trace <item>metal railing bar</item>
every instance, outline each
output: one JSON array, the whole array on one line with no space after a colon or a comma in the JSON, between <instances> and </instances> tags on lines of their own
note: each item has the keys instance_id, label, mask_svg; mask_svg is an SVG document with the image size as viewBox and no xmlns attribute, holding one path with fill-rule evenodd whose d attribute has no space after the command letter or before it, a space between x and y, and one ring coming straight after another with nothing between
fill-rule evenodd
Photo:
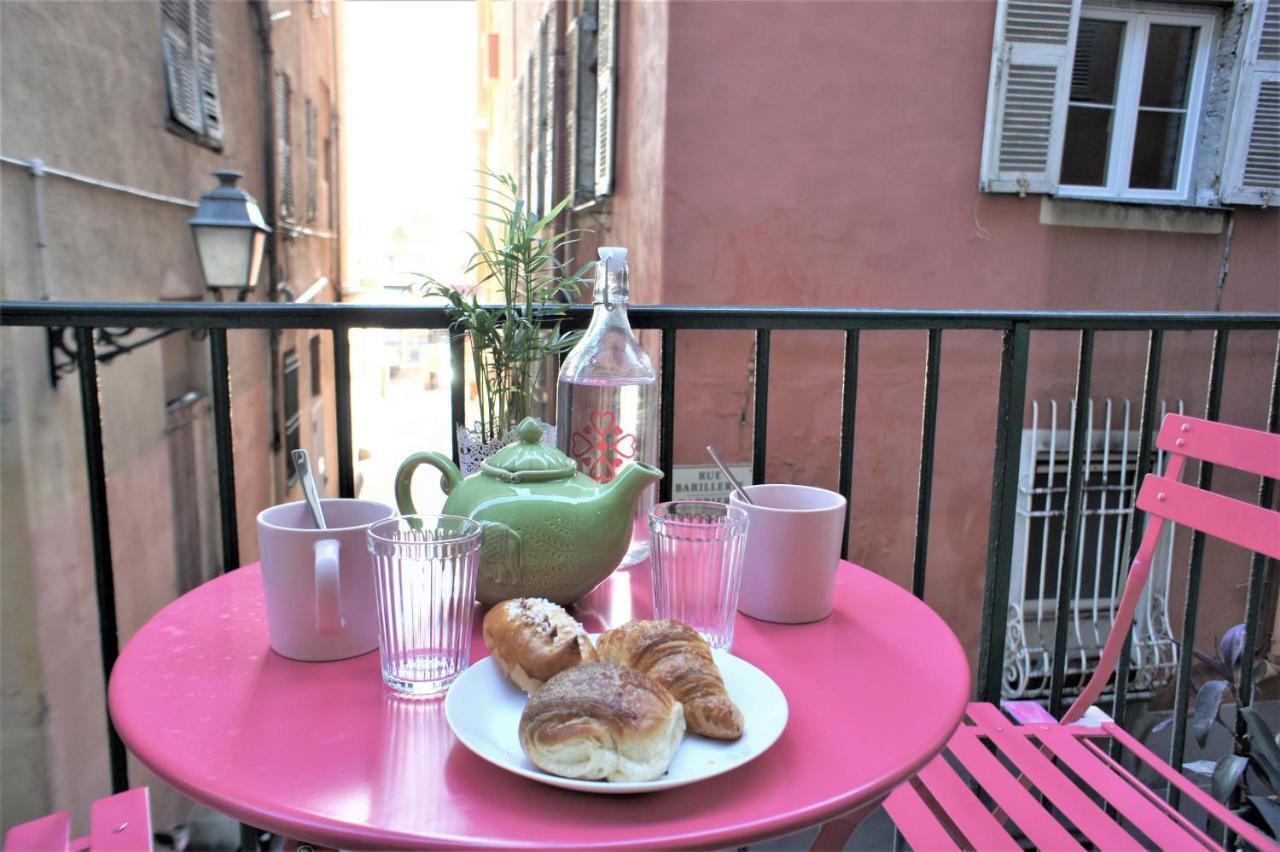
<instances>
[{"instance_id":1,"label":"metal railing bar","mask_svg":"<svg viewBox=\"0 0 1280 852\"><path fill-rule=\"evenodd\" d=\"M1148 331L1152 329L1211 330L1227 326L1241 330L1275 330L1280 314L1255 312L1234 314L1157 312L1143 313L1004 311L840 308L639 305L628 308L632 326L639 329L724 330L842 330L859 329L902 330L938 328L1002 330L1023 324L1030 330L1047 330ZM66 302L0 300L0 326L62 326L73 325L148 328L292 328L325 329L349 327L413 328L418 329L447 328L451 322L444 305L409 306L344 303L259 303L225 304L216 303ZM591 306L575 305L566 307L566 327L584 327L590 319Z\"/></svg>"},{"instance_id":2,"label":"metal railing bar","mask_svg":"<svg viewBox=\"0 0 1280 852\"><path fill-rule=\"evenodd\" d=\"M1001 694L1007 613L1017 500L1017 487L1029 357L1030 327L1019 322L1003 336L994 449L987 563L984 590L976 691L979 700L998 703Z\"/></svg>"},{"instance_id":3,"label":"metal railing bar","mask_svg":"<svg viewBox=\"0 0 1280 852\"><path fill-rule=\"evenodd\" d=\"M769 376L771 341L769 329L758 329L756 333L755 349L754 407L753 424L753 452L752 479L753 483L763 483L765 478L767 442Z\"/></svg>"},{"instance_id":4,"label":"metal railing bar","mask_svg":"<svg viewBox=\"0 0 1280 852\"><path fill-rule=\"evenodd\" d=\"M852 513L852 473L855 436L859 346L859 330L852 329L845 332L844 365L842 387L842 403L840 449L839 492L846 499L846 509L841 547L841 557L848 559L849 536Z\"/></svg>"},{"instance_id":5,"label":"metal railing bar","mask_svg":"<svg viewBox=\"0 0 1280 852\"><path fill-rule=\"evenodd\" d=\"M1159 382L1163 343L1163 331L1157 329L1149 333L1138 437L1137 454L1133 482L1133 500L1143 480L1150 471L1150 460L1155 433L1158 429L1157 416ZM1128 679L1131 663L1130 659L1133 631L1131 624L1117 667L1112 717L1123 727L1127 705ZM1129 544L1127 561L1129 565L1136 556L1141 544L1141 529L1138 525L1139 521L1136 509L1129 519ZM1112 757L1118 757L1120 750L1119 743L1112 742Z\"/></svg>"},{"instance_id":6,"label":"metal railing bar","mask_svg":"<svg viewBox=\"0 0 1280 852\"><path fill-rule=\"evenodd\" d=\"M1199 530L1192 531L1181 635L1182 646L1175 687L1174 722L1169 762L1175 769L1181 769L1184 757L1191 674L1193 655L1191 651L1195 638L1205 537ZM1223 378L1227 352L1228 330L1224 328L1215 330L1206 398L1205 420L1218 421L1220 414ZM1197 489L1208 490L1212 484L1213 464L1201 460L1196 483ZM1171 785L1167 800L1175 809L1180 803L1180 792Z\"/></svg>"},{"instance_id":7,"label":"metal railing bar","mask_svg":"<svg viewBox=\"0 0 1280 852\"><path fill-rule=\"evenodd\" d=\"M333 329L336 421L337 437L339 496L347 498L355 497L354 455L352 425L350 342L348 329Z\"/></svg>"},{"instance_id":8,"label":"metal railing bar","mask_svg":"<svg viewBox=\"0 0 1280 852\"><path fill-rule=\"evenodd\" d=\"M230 377L226 329L214 328L209 333L211 364L212 396L218 486L223 569L224 574L240 567L238 544L238 527L234 464L234 454L231 409Z\"/></svg>"},{"instance_id":9,"label":"metal railing bar","mask_svg":"<svg viewBox=\"0 0 1280 852\"><path fill-rule=\"evenodd\" d=\"M928 333L925 376L923 393L921 443L915 529L915 549L912 580L912 594L920 599L924 598L932 488L942 329L930 329Z\"/></svg>"},{"instance_id":10,"label":"metal railing bar","mask_svg":"<svg viewBox=\"0 0 1280 852\"><path fill-rule=\"evenodd\" d=\"M75 328L81 397L81 405L86 456L86 473L99 626L100 649L103 674L104 696L119 650L119 641L110 537L106 478L96 357L93 330L87 327ZM129 789L125 747L114 727L105 704L110 770L113 794Z\"/></svg>"},{"instance_id":11,"label":"metal railing bar","mask_svg":"<svg viewBox=\"0 0 1280 852\"><path fill-rule=\"evenodd\" d=\"M1087 410L1090 392L1094 342L1094 330L1085 328L1080 334L1075 394L1072 417L1072 439L1069 462L1061 566L1058 579L1058 590L1050 694L1049 713L1056 718L1062 714L1065 682L1068 620L1074 588L1080 568L1079 547L1082 517L1084 464L1088 433L1090 426Z\"/></svg>"},{"instance_id":12,"label":"metal railing bar","mask_svg":"<svg viewBox=\"0 0 1280 852\"><path fill-rule=\"evenodd\" d=\"M1251 560L1246 603L1245 637L1240 679L1240 704L1245 707L1252 702L1254 685L1253 674L1253 662L1259 638L1258 623L1260 619L1264 588L1269 566L1267 558L1261 554L1254 553ZM1280 432L1280 336L1278 336L1276 354L1273 366L1272 381L1266 430L1273 433ZM1259 482L1258 505L1266 507L1272 504L1275 482L1272 478L1262 477ZM1237 713L1236 725L1237 741L1246 734L1246 724L1242 714Z\"/></svg>"},{"instance_id":13,"label":"metal railing bar","mask_svg":"<svg viewBox=\"0 0 1280 852\"><path fill-rule=\"evenodd\" d=\"M675 329L663 330L661 337L660 374L660 396L659 411L660 421L658 462L665 477L658 483L659 502L671 501L673 487L674 451L674 409L676 366L676 343L677 333Z\"/></svg>"},{"instance_id":14,"label":"metal railing bar","mask_svg":"<svg viewBox=\"0 0 1280 852\"><path fill-rule=\"evenodd\" d=\"M465 425L465 341L462 334L450 334L449 347L451 371L450 400L452 457L455 464L461 465L459 438L459 429Z\"/></svg>"}]
</instances>

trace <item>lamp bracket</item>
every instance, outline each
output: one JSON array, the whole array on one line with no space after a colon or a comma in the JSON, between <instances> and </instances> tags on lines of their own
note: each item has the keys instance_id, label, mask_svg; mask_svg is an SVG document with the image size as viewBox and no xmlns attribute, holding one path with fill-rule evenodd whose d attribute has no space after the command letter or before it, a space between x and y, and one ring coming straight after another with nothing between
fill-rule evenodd
<instances>
[{"instance_id":1,"label":"lamp bracket","mask_svg":"<svg viewBox=\"0 0 1280 852\"><path fill-rule=\"evenodd\" d=\"M162 329L112 328L103 327L95 329L95 361L105 364L119 357L181 330L176 328ZM68 376L77 370L79 352L76 346L72 327L47 327L48 357L51 385L56 388L62 376ZM201 339L208 335L206 329L195 329L191 331L193 339ZM145 336L129 340L125 339L140 331L149 332Z\"/></svg>"}]
</instances>

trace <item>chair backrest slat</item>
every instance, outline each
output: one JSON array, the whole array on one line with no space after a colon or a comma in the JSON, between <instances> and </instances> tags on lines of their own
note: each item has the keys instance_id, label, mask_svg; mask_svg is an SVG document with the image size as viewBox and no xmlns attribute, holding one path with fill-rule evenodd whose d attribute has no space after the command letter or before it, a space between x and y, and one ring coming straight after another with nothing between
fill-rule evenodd
<instances>
[{"instance_id":1,"label":"chair backrest slat","mask_svg":"<svg viewBox=\"0 0 1280 852\"><path fill-rule=\"evenodd\" d=\"M1163 421L1156 443L1160 450L1275 479L1280 478L1280 435L1169 413Z\"/></svg>"},{"instance_id":2,"label":"chair backrest slat","mask_svg":"<svg viewBox=\"0 0 1280 852\"><path fill-rule=\"evenodd\" d=\"M1144 511L1270 557L1280 559L1280 513L1150 473L1145 479L1138 497L1137 506Z\"/></svg>"}]
</instances>

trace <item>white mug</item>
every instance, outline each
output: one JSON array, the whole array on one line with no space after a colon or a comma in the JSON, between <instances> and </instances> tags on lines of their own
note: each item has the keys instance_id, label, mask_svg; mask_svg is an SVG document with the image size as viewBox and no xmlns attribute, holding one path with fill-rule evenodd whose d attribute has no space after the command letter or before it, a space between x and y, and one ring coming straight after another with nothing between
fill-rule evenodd
<instances>
[{"instance_id":1,"label":"white mug","mask_svg":"<svg viewBox=\"0 0 1280 852\"><path fill-rule=\"evenodd\" d=\"M748 485L745 490L756 505L744 503L735 492L731 492L730 503L746 511L749 518L738 607L739 612L761 620L782 623L804 623L823 619L833 610L847 500L838 493L815 487L787 484Z\"/></svg>"},{"instance_id":2,"label":"white mug","mask_svg":"<svg viewBox=\"0 0 1280 852\"><path fill-rule=\"evenodd\" d=\"M320 500L328 529L316 529L304 501L279 505L261 511L257 519L263 583L271 648L284 657L307 661L340 660L373 651L379 645L371 555L367 543L368 526L395 515L394 507L377 501L335 498Z\"/></svg>"}]
</instances>

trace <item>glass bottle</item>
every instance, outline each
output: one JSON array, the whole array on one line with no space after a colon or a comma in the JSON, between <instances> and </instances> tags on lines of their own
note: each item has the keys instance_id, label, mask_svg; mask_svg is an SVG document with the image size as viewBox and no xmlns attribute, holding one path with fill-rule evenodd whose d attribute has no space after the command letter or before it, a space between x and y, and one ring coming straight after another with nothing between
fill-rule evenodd
<instances>
[{"instance_id":1,"label":"glass bottle","mask_svg":"<svg viewBox=\"0 0 1280 852\"><path fill-rule=\"evenodd\" d=\"M657 453L657 375L652 362L639 343L628 321L629 279L626 248L601 247L595 273L594 314L582 338L563 361L557 384L557 440L559 448L577 462L580 470L598 481L609 482L623 465L633 460L655 465ZM633 540L621 564L627 566L645 559L649 551L647 515L654 502L655 486L648 487L638 502L633 520Z\"/></svg>"}]
</instances>

